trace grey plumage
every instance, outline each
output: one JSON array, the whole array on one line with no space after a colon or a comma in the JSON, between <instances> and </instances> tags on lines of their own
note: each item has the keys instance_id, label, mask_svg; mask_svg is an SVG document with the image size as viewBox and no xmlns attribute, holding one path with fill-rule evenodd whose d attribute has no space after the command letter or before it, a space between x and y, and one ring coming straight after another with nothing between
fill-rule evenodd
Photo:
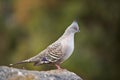
<instances>
[{"instance_id":1,"label":"grey plumage","mask_svg":"<svg viewBox=\"0 0 120 80\"><path fill-rule=\"evenodd\" d=\"M29 59L16 63L16 64L27 63L34 63L34 65L47 64L51 63L55 64L57 68L60 68L59 64L60 66L60 62L61 63L67 59L69 58L72 53L74 49L74 34L77 32L79 32L79 29L78 25L76 21L72 21L74 22L67 28L62 36L55 42L50 45L44 50L37 55ZM12 64L10 65L15 65L13 64Z\"/></svg>"}]
</instances>

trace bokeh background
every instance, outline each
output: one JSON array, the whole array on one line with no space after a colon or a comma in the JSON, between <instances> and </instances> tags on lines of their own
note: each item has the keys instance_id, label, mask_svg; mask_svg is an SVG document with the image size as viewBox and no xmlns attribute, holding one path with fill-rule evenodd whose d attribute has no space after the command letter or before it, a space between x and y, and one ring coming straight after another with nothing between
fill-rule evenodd
<instances>
[{"instance_id":1,"label":"bokeh background","mask_svg":"<svg viewBox=\"0 0 120 80\"><path fill-rule=\"evenodd\" d=\"M79 75L85 80L120 80L120 63L119 65L120 59L120 5L120 1L118 0L0 0L0 64L1 66L6 65L6 66L10 64L11 63L15 63L20 61L31 57L37 54L45 48L50 44L55 41L62 35L64 31L72 22L75 18L79 18L78 22L80 27L81 32L76 34L75 37L75 49L73 54L67 61L62 64L62 67L74 72L78 75ZM35 67L31 64L25 64L16 66L13 67L21 68L23 67L30 70L44 70L55 69L55 67L50 65L44 65L37 67Z\"/></svg>"}]
</instances>

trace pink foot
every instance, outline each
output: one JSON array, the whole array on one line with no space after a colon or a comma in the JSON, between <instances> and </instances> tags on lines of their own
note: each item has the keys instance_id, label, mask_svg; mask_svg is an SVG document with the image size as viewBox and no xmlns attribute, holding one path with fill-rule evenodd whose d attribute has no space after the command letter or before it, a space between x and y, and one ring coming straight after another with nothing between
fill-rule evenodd
<instances>
[{"instance_id":1,"label":"pink foot","mask_svg":"<svg viewBox=\"0 0 120 80\"><path fill-rule=\"evenodd\" d=\"M56 64L54 65L58 68L56 69L61 69L60 65Z\"/></svg>"}]
</instances>

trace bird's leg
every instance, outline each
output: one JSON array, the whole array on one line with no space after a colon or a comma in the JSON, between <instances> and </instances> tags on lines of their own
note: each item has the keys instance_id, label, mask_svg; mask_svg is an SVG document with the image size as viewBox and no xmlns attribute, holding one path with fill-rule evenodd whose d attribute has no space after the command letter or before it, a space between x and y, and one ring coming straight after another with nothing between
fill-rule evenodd
<instances>
[{"instance_id":1,"label":"bird's leg","mask_svg":"<svg viewBox=\"0 0 120 80\"><path fill-rule=\"evenodd\" d=\"M54 65L58 68L56 69L61 69L60 64L56 64Z\"/></svg>"}]
</instances>

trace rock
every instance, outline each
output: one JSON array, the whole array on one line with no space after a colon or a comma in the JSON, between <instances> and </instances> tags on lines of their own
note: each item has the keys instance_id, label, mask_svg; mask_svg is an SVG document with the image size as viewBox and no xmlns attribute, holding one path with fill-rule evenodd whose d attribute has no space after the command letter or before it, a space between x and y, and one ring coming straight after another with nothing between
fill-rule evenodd
<instances>
[{"instance_id":1,"label":"rock","mask_svg":"<svg viewBox=\"0 0 120 80\"><path fill-rule=\"evenodd\" d=\"M5 66L0 66L0 80L83 80L81 78L74 73L64 69L58 70L43 71L34 71L19 69L13 68Z\"/></svg>"}]
</instances>

